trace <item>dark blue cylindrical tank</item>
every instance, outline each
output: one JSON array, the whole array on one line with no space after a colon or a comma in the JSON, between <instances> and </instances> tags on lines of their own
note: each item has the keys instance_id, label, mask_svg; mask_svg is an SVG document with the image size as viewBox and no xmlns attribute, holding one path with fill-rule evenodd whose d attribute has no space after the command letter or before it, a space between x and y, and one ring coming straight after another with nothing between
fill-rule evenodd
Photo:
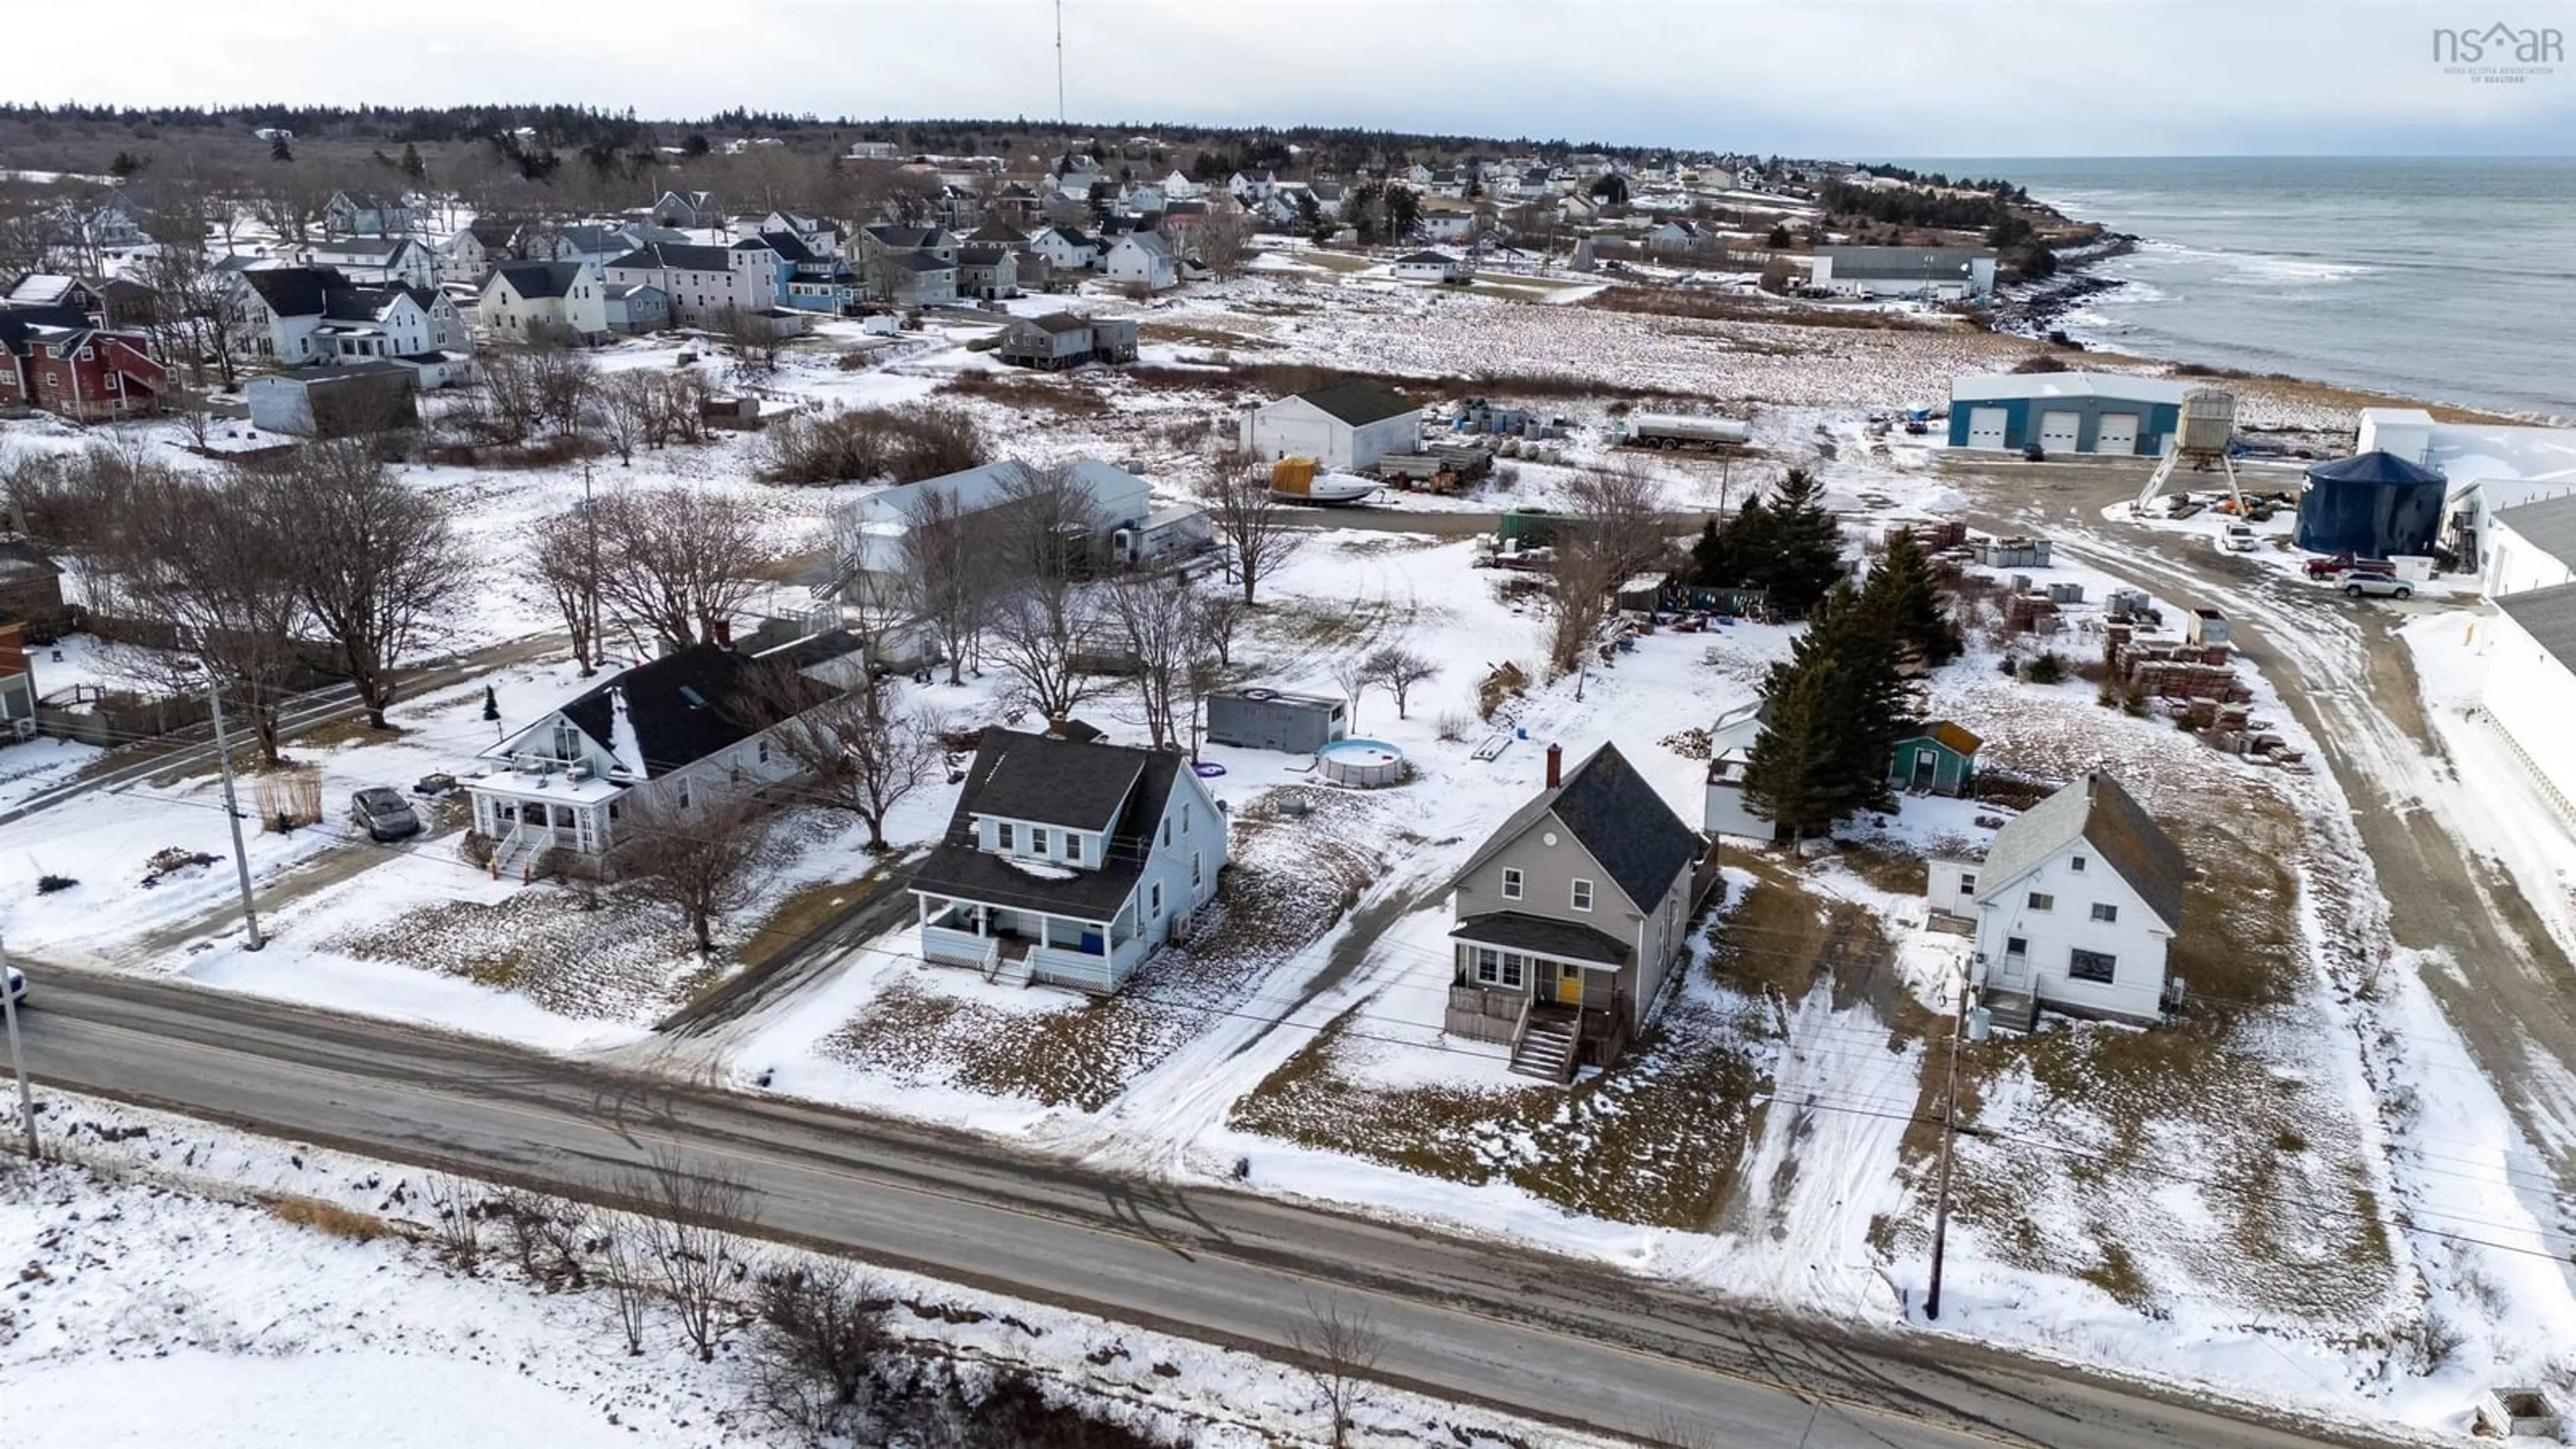
<instances>
[{"instance_id":1,"label":"dark blue cylindrical tank","mask_svg":"<svg viewBox=\"0 0 2576 1449\"><path fill-rule=\"evenodd\" d=\"M2433 546L2445 504L2447 483L2440 473L2382 450L2320 464L2308 469L2292 540L2298 548L2329 554L2345 552L2372 558L2428 553Z\"/></svg>"}]
</instances>

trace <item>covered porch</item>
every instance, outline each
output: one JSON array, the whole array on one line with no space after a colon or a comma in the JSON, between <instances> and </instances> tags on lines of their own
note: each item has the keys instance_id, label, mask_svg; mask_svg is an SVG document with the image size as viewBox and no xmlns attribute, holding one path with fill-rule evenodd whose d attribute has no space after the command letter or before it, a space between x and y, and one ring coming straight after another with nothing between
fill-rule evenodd
<instances>
[{"instance_id":1,"label":"covered porch","mask_svg":"<svg viewBox=\"0 0 2576 1449\"><path fill-rule=\"evenodd\" d=\"M919 942L925 961L983 971L987 979L1023 984L1038 980L1103 994L1114 990L1143 951L1131 913L1123 907L1113 919L1102 921L917 891Z\"/></svg>"},{"instance_id":2,"label":"covered porch","mask_svg":"<svg viewBox=\"0 0 2576 1449\"><path fill-rule=\"evenodd\" d=\"M495 843L489 866L493 874L532 878L548 851L563 851L579 858L595 872L611 848L617 800L625 788L604 780L571 781L561 776L551 777L551 787L497 783L519 775L512 774L465 782L473 810L473 829Z\"/></svg>"},{"instance_id":3,"label":"covered porch","mask_svg":"<svg viewBox=\"0 0 2576 1449\"><path fill-rule=\"evenodd\" d=\"M1626 982L1627 954L1614 939L1591 928L1533 918L1497 920L1517 913L1499 913L1465 922L1452 932L1456 959L1443 1025L1448 1034L1509 1045L1514 1072L1561 1082L1569 1081L1578 1066L1609 1066L1626 1046L1634 1006Z\"/></svg>"}]
</instances>

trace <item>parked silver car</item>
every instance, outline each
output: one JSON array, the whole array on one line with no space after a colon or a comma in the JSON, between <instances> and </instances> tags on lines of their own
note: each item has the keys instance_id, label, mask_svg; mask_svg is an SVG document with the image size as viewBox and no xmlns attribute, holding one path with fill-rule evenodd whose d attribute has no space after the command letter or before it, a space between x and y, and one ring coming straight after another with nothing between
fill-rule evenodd
<instances>
[{"instance_id":1,"label":"parked silver car","mask_svg":"<svg viewBox=\"0 0 2576 1449\"><path fill-rule=\"evenodd\" d=\"M422 823L407 801L395 790L385 787L369 787L355 792L352 798L351 818L375 841L384 842L416 835L422 830Z\"/></svg>"},{"instance_id":2,"label":"parked silver car","mask_svg":"<svg viewBox=\"0 0 2576 1449\"><path fill-rule=\"evenodd\" d=\"M2412 590L2410 583L2388 573L2366 570L2351 570L2343 575L2343 591L2352 598L2372 597L2411 598Z\"/></svg>"}]
</instances>

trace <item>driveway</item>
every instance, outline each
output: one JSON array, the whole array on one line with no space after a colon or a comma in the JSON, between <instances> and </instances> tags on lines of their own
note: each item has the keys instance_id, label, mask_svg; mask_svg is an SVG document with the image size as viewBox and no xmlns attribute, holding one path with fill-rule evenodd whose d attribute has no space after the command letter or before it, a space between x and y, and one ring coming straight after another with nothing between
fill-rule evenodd
<instances>
[{"instance_id":1,"label":"driveway","mask_svg":"<svg viewBox=\"0 0 2576 1449\"><path fill-rule=\"evenodd\" d=\"M2214 550L2202 536L2177 534L2102 515L2105 507L2135 495L2145 470L2104 466L2024 472L2007 465L1944 469L1974 499L1973 527L2046 533L2060 551L2134 581L2179 604L2221 607L2240 652L2262 671L2315 741L2352 807L2353 820L2389 908L2388 927L2398 946L2439 958L2449 969L2425 971L2424 979L2526 1135L2553 1163L2561 1193L2576 1193L2576 972L2519 886L2426 803L2459 786L2439 740L2424 719L2411 655L2395 628L2436 604L2353 600Z\"/></svg>"}]
</instances>

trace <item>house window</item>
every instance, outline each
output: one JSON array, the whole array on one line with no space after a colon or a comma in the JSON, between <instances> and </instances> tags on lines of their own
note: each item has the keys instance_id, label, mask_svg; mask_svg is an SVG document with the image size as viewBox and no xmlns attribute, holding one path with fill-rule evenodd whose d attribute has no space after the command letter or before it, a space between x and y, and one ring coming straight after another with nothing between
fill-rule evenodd
<instances>
[{"instance_id":1,"label":"house window","mask_svg":"<svg viewBox=\"0 0 2576 1449\"><path fill-rule=\"evenodd\" d=\"M996 828L998 849L1003 852L1012 852L1015 848L1015 827L1012 822L997 822Z\"/></svg>"},{"instance_id":2,"label":"house window","mask_svg":"<svg viewBox=\"0 0 2576 1449\"><path fill-rule=\"evenodd\" d=\"M1192 885L1197 887L1203 884L1203 858L1194 852L1191 857L1192 869Z\"/></svg>"},{"instance_id":3,"label":"house window","mask_svg":"<svg viewBox=\"0 0 2576 1449\"><path fill-rule=\"evenodd\" d=\"M1044 856L1049 853L1049 833L1045 828L1032 827L1030 831L1030 850L1033 855Z\"/></svg>"},{"instance_id":4,"label":"house window","mask_svg":"<svg viewBox=\"0 0 2576 1449\"><path fill-rule=\"evenodd\" d=\"M2077 948L2070 952L2068 972L2071 979L2110 985L2114 980L2115 956L2106 953Z\"/></svg>"},{"instance_id":5,"label":"house window","mask_svg":"<svg viewBox=\"0 0 2576 1449\"><path fill-rule=\"evenodd\" d=\"M1590 880L1576 879L1571 883L1571 905L1574 910L1588 912L1593 909L1593 884Z\"/></svg>"},{"instance_id":6,"label":"house window","mask_svg":"<svg viewBox=\"0 0 2576 1449\"><path fill-rule=\"evenodd\" d=\"M1478 984L1516 988L1524 984L1527 958L1518 954L1481 946L1474 948L1473 977Z\"/></svg>"},{"instance_id":7,"label":"house window","mask_svg":"<svg viewBox=\"0 0 2576 1449\"><path fill-rule=\"evenodd\" d=\"M2006 939L2005 953L2008 957L2025 955L2027 951L2027 943L2026 938L2013 936Z\"/></svg>"},{"instance_id":8,"label":"house window","mask_svg":"<svg viewBox=\"0 0 2576 1449\"><path fill-rule=\"evenodd\" d=\"M1161 883L1157 880L1149 886L1149 905L1152 918L1159 919L1163 912L1163 892Z\"/></svg>"},{"instance_id":9,"label":"house window","mask_svg":"<svg viewBox=\"0 0 2576 1449\"><path fill-rule=\"evenodd\" d=\"M1973 894L1976 888L1977 876L1973 873L1963 873L1960 877L1959 889L1962 894Z\"/></svg>"},{"instance_id":10,"label":"house window","mask_svg":"<svg viewBox=\"0 0 2576 1449\"><path fill-rule=\"evenodd\" d=\"M1083 840L1080 835L1068 833L1064 840L1064 858L1071 862L1079 862L1082 858Z\"/></svg>"},{"instance_id":11,"label":"house window","mask_svg":"<svg viewBox=\"0 0 2576 1449\"><path fill-rule=\"evenodd\" d=\"M2091 918L2094 922L2105 923L2115 923L2118 918L2118 907L2113 903L2094 903L2091 907Z\"/></svg>"},{"instance_id":12,"label":"house window","mask_svg":"<svg viewBox=\"0 0 2576 1449\"><path fill-rule=\"evenodd\" d=\"M1519 868L1507 868L1502 869L1501 878L1501 895L1505 900L1520 900L1523 895L1523 873Z\"/></svg>"},{"instance_id":13,"label":"house window","mask_svg":"<svg viewBox=\"0 0 2576 1449\"><path fill-rule=\"evenodd\" d=\"M2053 910L2054 900L2051 893L2031 892L2027 897L2027 908L2036 912L2045 912Z\"/></svg>"},{"instance_id":14,"label":"house window","mask_svg":"<svg viewBox=\"0 0 2576 1449\"><path fill-rule=\"evenodd\" d=\"M2086 857L2080 855L2070 856L2069 863L2070 870L2076 873L2081 873L2085 871L2087 864Z\"/></svg>"},{"instance_id":15,"label":"house window","mask_svg":"<svg viewBox=\"0 0 2576 1449\"><path fill-rule=\"evenodd\" d=\"M1181 817L1181 831L1185 835L1190 832L1192 824L1193 806L1185 801Z\"/></svg>"}]
</instances>

